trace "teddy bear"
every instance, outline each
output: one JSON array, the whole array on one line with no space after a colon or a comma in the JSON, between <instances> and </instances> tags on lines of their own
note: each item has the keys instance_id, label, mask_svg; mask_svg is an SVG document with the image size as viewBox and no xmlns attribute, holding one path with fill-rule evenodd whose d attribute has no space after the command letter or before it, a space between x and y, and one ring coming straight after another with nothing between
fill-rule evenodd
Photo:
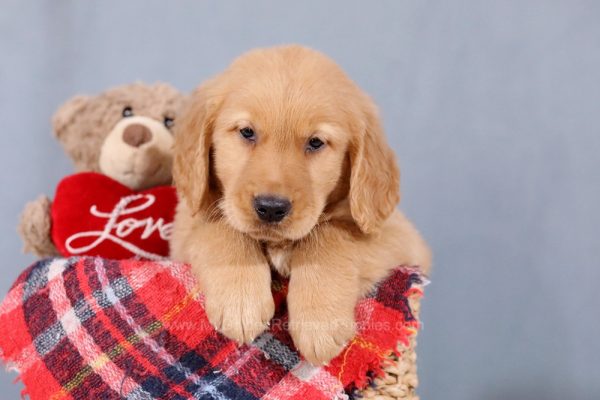
<instances>
[{"instance_id":1,"label":"teddy bear","mask_svg":"<svg viewBox=\"0 0 600 400\"><path fill-rule=\"evenodd\" d=\"M78 95L74 97L61 106L52 118L54 134L73 163L77 174L65 179L58 185L54 203L61 197L61 204L54 204L45 194L26 205L21 215L18 230L24 244L24 251L43 257L77 254L64 249L64 243L57 247L57 230L61 225L79 223L81 219L105 218L103 230L92 230L69 239L104 241L121 246L121 250L143 256L150 254L128 242L125 237L135 229L141 230L141 236L149 237L155 230L163 248L167 247L168 223L148 216L144 219L124 218L123 215L142 209L150 202L156 202L156 197L165 198L166 206L174 209L175 193L171 186L172 150L173 141L172 130L185 99L184 95L170 85L162 83L146 84L137 82L113 88L95 96ZM113 208L122 214L120 221L111 209L101 210L99 205L94 203L90 207L73 205L86 195L93 200L103 201L110 196L109 187L122 196ZM140 195L135 192L158 187L153 194Z\"/></svg>"}]
</instances>

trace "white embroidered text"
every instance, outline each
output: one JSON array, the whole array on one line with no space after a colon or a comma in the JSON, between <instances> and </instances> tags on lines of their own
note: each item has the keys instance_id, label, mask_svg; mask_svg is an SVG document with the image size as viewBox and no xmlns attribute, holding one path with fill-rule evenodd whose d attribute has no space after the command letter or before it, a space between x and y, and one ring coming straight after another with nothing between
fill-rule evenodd
<instances>
[{"instance_id":1,"label":"white embroidered text","mask_svg":"<svg viewBox=\"0 0 600 400\"><path fill-rule=\"evenodd\" d=\"M160 238L166 241L170 238L173 222L166 222L162 217L155 220L151 217L140 219L129 217L118 222L119 217L130 215L148 209L156 200L155 196L150 194L136 194L121 198L111 212L99 211L96 205L90 206L90 215L107 220L103 229L76 233L72 235L67 239L65 244L68 251L73 254L82 254L96 247L105 241L111 241L139 256L154 260L165 258L145 250L128 241L127 238L135 231L141 230L140 238L144 240L150 237L154 232L158 232ZM96 238L90 244L77 246L73 243L79 240L79 244L82 238ZM140 205L130 205L139 200L145 200Z\"/></svg>"}]
</instances>

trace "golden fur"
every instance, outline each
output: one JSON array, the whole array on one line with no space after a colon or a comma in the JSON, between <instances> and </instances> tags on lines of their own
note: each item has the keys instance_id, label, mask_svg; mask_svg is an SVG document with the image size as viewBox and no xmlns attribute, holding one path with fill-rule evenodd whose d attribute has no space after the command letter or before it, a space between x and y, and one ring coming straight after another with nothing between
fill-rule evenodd
<instances>
[{"instance_id":1,"label":"golden fur","mask_svg":"<svg viewBox=\"0 0 600 400\"><path fill-rule=\"evenodd\" d=\"M180 121L175 137L174 177L181 201L177 210L171 246L172 258L191 263L203 286L209 320L225 335L241 342L249 342L262 332L273 315L273 301L270 291L270 267L290 277L288 300L291 335L299 351L312 363L325 363L337 354L355 332L353 312L356 301L398 264L412 264L429 270L430 252L413 225L395 208L399 200L399 173L393 153L386 143L375 105L334 62L320 53L300 46L285 46L252 51L240 57L224 72L198 88ZM259 220L253 207L253 198L260 194L274 194L290 199L292 212L278 224L267 224ZM308 140L317 137L326 144L317 151L307 151ZM239 135L242 128L250 128L257 134L253 142Z\"/></svg>"}]
</instances>

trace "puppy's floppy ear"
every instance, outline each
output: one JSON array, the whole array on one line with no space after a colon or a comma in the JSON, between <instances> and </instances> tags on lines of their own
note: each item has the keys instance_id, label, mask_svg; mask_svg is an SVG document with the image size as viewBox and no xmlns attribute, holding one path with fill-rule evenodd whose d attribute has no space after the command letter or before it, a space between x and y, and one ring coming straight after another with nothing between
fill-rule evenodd
<instances>
[{"instance_id":1,"label":"puppy's floppy ear","mask_svg":"<svg viewBox=\"0 0 600 400\"><path fill-rule=\"evenodd\" d=\"M175 128L173 177L179 194L183 197L192 213L196 213L206 205L209 189L210 150L212 138L212 132L218 106L211 93L212 80L197 88L187 101L187 104Z\"/></svg>"},{"instance_id":2,"label":"puppy's floppy ear","mask_svg":"<svg viewBox=\"0 0 600 400\"><path fill-rule=\"evenodd\" d=\"M349 196L350 210L353 219L364 233L374 233L386 219L390 216L400 199L399 182L400 175L393 151L386 142L376 108L371 99L365 99L362 109L362 121L358 121L355 127L356 131L350 149L351 172Z\"/></svg>"}]
</instances>

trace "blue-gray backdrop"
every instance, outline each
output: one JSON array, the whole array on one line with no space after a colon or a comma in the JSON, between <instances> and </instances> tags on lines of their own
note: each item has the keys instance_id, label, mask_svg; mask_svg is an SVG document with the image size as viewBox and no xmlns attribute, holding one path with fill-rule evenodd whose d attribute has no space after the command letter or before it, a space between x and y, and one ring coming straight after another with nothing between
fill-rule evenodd
<instances>
[{"instance_id":1,"label":"blue-gray backdrop","mask_svg":"<svg viewBox=\"0 0 600 400\"><path fill-rule=\"evenodd\" d=\"M600 234L600 1L555 1L321 1L109 1L97 2L0 0L0 38L1 204L0 215L1 293L33 258L20 253L21 245L14 228L23 204L41 193L52 194L57 181L72 167L51 135L49 118L60 103L76 93L93 93L132 80L167 81L186 91L225 67L237 54L254 47L293 42L309 45L330 54L380 105L388 136L401 161L403 194L402 206L428 239L435 251L435 271L425 301L419 349L421 398L454 400L509 399L600 399ZM0 397L18 399L19 385L10 384L15 375L0 375Z\"/></svg>"}]
</instances>

